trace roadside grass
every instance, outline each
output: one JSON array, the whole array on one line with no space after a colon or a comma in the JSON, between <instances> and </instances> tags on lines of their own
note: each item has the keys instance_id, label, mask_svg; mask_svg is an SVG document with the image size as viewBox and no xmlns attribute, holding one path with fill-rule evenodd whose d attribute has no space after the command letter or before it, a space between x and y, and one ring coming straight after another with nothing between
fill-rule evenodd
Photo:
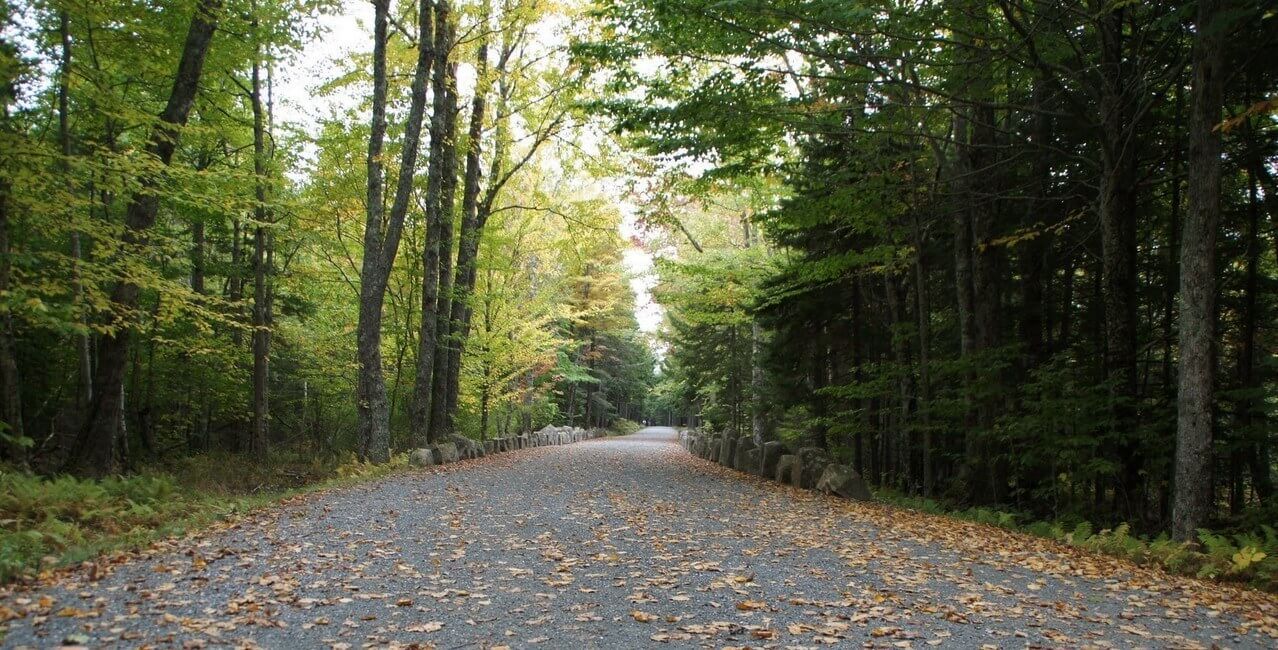
<instances>
[{"instance_id":1,"label":"roadside grass","mask_svg":"<svg viewBox=\"0 0 1278 650\"><path fill-rule=\"evenodd\" d=\"M397 455L385 466L360 463L351 456L320 460L303 460L301 455L283 452L262 460L247 461L244 457L226 453L201 454L164 466L147 467L135 475L102 479L84 479L67 476L46 477L0 467L0 584L37 578L41 573L110 553L143 548L160 539L179 535L267 506L296 495L382 477L407 467L407 454Z\"/></svg>"},{"instance_id":2,"label":"roadside grass","mask_svg":"<svg viewBox=\"0 0 1278 650\"><path fill-rule=\"evenodd\" d=\"M1035 521L1023 514L980 507L957 510L931 499L902 495L893 491L881 490L875 493L876 498L887 504L1030 534L1085 549L1126 559L1142 566L1157 566L1171 573L1206 579L1245 583L1255 588L1278 593L1278 532L1273 525L1261 523L1236 531L1213 531L1200 528L1198 544L1174 542L1165 533L1154 537L1133 534L1128 523L1098 530L1091 522Z\"/></svg>"}]
</instances>

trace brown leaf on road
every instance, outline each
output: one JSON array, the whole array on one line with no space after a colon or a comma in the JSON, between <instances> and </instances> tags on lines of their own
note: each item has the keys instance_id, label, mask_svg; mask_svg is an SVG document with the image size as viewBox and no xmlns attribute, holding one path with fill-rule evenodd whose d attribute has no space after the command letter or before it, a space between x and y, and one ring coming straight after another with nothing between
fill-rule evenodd
<instances>
[{"instance_id":1,"label":"brown leaf on road","mask_svg":"<svg viewBox=\"0 0 1278 650\"><path fill-rule=\"evenodd\" d=\"M441 630L444 626L442 622L431 621L431 622L413 624L404 628L405 632L420 633L431 633Z\"/></svg>"}]
</instances>

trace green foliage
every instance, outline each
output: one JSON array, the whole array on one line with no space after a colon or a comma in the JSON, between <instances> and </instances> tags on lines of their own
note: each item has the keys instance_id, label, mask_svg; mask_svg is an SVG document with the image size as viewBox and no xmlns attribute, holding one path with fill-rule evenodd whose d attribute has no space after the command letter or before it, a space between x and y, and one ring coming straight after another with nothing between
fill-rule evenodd
<instances>
[{"instance_id":1,"label":"green foliage","mask_svg":"<svg viewBox=\"0 0 1278 650\"><path fill-rule=\"evenodd\" d=\"M32 575L39 570L81 561L105 552L137 548L165 536L179 534L229 516L272 503L290 494L384 477L408 468L408 454L394 454L390 463L375 465L358 461L351 452L330 456L287 451L253 459L217 451L183 458L129 477L113 477L99 480L62 476L48 478L11 470L0 471L0 583Z\"/></svg>"},{"instance_id":2,"label":"green foliage","mask_svg":"<svg viewBox=\"0 0 1278 650\"><path fill-rule=\"evenodd\" d=\"M91 481L65 476L47 479L20 472L0 471L0 520L4 523L0 538L0 581L5 582L51 562L79 560L101 549L145 541L158 530L217 508L218 504L178 486L171 477L147 475Z\"/></svg>"},{"instance_id":3,"label":"green foliage","mask_svg":"<svg viewBox=\"0 0 1278 650\"><path fill-rule=\"evenodd\" d=\"M574 50L606 91L593 105L627 141L658 161L643 168L641 217L666 234L657 297L668 309L659 402L663 411L712 428L742 431L745 413L766 415L768 435L824 447L875 485L933 497L995 525L1010 524L998 511L1015 510L1025 521L1096 522L1115 549L1171 527L1174 478L1179 354L1177 334L1181 246L1197 234L1184 230L1189 101L1198 82L1183 66L1198 36L1192 2L1122 2L1098 12L1089 3L853 3L838 1L603 0L597 5L598 35ZM1258 90L1278 83L1278 66L1249 54L1273 46L1273 15L1250 5L1229 13L1235 27L1223 57L1237 73L1225 82L1223 140L1218 261L1212 286L1219 297L1213 485L1191 489L1219 496L1209 524L1217 532L1274 521L1276 368L1271 324L1278 307L1273 233L1263 225L1274 185L1278 128ZM768 262L720 232L743 221L758 226ZM1268 562L1243 546L1236 567ZM760 368L766 390L746 398ZM1121 70L1126 82L1116 85L1106 71ZM1077 43L1111 43L1114 47L1078 48Z\"/></svg>"}]
</instances>

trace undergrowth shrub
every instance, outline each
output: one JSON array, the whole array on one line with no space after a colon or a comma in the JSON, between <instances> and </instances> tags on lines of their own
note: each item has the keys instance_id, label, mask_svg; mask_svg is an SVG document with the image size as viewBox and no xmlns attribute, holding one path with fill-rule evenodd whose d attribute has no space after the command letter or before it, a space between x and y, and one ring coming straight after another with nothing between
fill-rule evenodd
<instances>
[{"instance_id":1,"label":"undergrowth shrub","mask_svg":"<svg viewBox=\"0 0 1278 650\"><path fill-rule=\"evenodd\" d=\"M0 468L0 584L30 574L52 564L77 562L109 550L140 546L158 537L176 533L261 504L298 489L341 481L357 481L383 477L408 465L408 454L395 455L389 463L378 465L359 462L353 454L320 456L308 452L283 450L249 463L244 457L224 452L204 453L144 468L136 475L95 480L66 476L44 477L21 471Z\"/></svg>"},{"instance_id":2,"label":"undergrowth shrub","mask_svg":"<svg viewBox=\"0 0 1278 650\"><path fill-rule=\"evenodd\" d=\"M171 522L183 519L209 507L209 502L181 488L170 477L143 475L94 481L65 476L49 479L22 472L2 471L0 478L0 582L7 581L53 559L80 559L105 546L112 539L142 538Z\"/></svg>"}]
</instances>

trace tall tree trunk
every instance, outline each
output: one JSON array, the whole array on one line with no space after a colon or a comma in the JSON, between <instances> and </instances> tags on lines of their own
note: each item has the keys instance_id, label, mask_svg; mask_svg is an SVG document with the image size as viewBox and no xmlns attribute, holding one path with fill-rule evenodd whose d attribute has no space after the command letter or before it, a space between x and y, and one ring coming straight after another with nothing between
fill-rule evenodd
<instances>
[{"instance_id":1,"label":"tall tree trunk","mask_svg":"<svg viewBox=\"0 0 1278 650\"><path fill-rule=\"evenodd\" d=\"M448 73L452 47L452 35L448 1L437 2L434 35L436 61L432 75L432 113L430 129L430 150L425 209L427 226L426 240L423 255L422 304L418 341L417 363L413 402L410 418L412 435L419 444L426 444L436 439L431 434L431 390L435 375L436 348L438 344L441 256L448 257L452 252L441 243L443 227L442 220L445 213L452 215L440 204L445 173L454 174L452 167L445 169L445 149L452 146L447 140L452 137L447 128L449 120L448 88L450 84Z\"/></svg>"},{"instance_id":2,"label":"tall tree trunk","mask_svg":"<svg viewBox=\"0 0 1278 650\"><path fill-rule=\"evenodd\" d=\"M922 455L923 493L925 497L932 497L935 481L935 473L933 453L933 441L930 416L932 405L930 366L930 321L931 317L923 234L918 215L914 214L912 218L912 239L915 250L914 268L916 289L919 360L919 415L922 432Z\"/></svg>"},{"instance_id":3,"label":"tall tree trunk","mask_svg":"<svg viewBox=\"0 0 1278 650\"><path fill-rule=\"evenodd\" d=\"M115 322L113 331L103 337L99 346L99 357L93 383L96 391L69 467L79 473L98 476L115 473L118 469L117 448L123 404L124 375L129 355L130 332L127 323ZM221 0L200 0L191 19L174 82L165 108L149 137L146 152L167 167L172 159L180 134L180 127L186 123L195 99L204 64L222 6ZM145 234L156 221L160 198L154 191L160 179L147 173L139 179L139 188L133 195L126 211L123 243L130 248L145 247ZM136 309L141 288L125 278L114 286L110 300L117 317L122 317Z\"/></svg>"},{"instance_id":4,"label":"tall tree trunk","mask_svg":"<svg viewBox=\"0 0 1278 650\"><path fill-rule=\"evenodd\" d=\"M69 14L65 9L59 12L59 33L61 45L61 56L58 86L58 135L62 159L62 167L69 195L75 191L71 167L72 146L69 125L69 90L72 60L72 46ZM92 370L90 340L85 316L81 315L79 319L84 331L76 335L77 366L78 370L77 381L76 406L81 409L87 408L92 399ZM72 261L71 279L74 304L82 309L84 303L84 291L80 268L83 257L81 232L78 228L72 227L70 238ZM73 215L68 215L70 221L74 221Z\"/></svg>"},{"instance_id":5,"label":"tall tree trunk","mask_svg":"<svg viewBox=\"0 0 1278 650\"><path fill-rule=\"evenodd\" d=\"M1162 371L1165 393L1169 401L1175 399L1176 381L1174 369L1175 303L1178 295L1179 277L1179 261L1178 252L1180 235L1182 202L1181 195L1181 167L1183 150L1181 144L1181 128L1183 121L1183 84L1178 80L1175 90L1172 130L1172 144L1170 171L1170 204L1166 264L1166 286L1164 290Z\"/></svg>"},{"instance_id":6,"label":"tall tree trunk","mask_svg":"<svg viewBox=\"0 0 1278 650\"><path fill-rule=\"evenodd\" d=\"M361 272L360 303L357 339L358 357L358 421L359 449L361 458L376 463L388 462L390 457L389 410L381 357L381 328L386 289L397 252L412 191L426 102L426 87L433 60L432 2L420 0L418 7L419 29L417 41L418 55L411 85L409 110L405 123L403 147L395 191L389 214L385 216L382 202L384 178L382 158L386 127L386 104L387 98L386 55L389 0L375 0L373 100L372 121L368 152L367 215L364 240L364 255Z\"/></svg>"},{"instance_id":7,"label":"tall tree trunk","mask_svg":"<svg viewBox=\"0 0 1278 650\"><path fill-rule=\"evenodd\" d=\"M977 352L980 348L976 311L976 299L974 291L973 255L974 241L973 236L972 209L965 204L953 208L954 219L955 283L956 288L961 357L968 358ZM974 415L976 410L972 387L976 377L970 372L964 377L966 410L964 430L964 458L960 478L975 499L979 491L977 482L984 479L984 458L981 452ZM954 118L954 136L960 150L956 158L955 178L962 178L973 173L971 157L966 151L969 127L967 119L959 111ZM968 201L966 193L959 189L960 201Z\"/></svg>"},{"instance_id":8,"label":"tall tree trunk","mask_svg":"<svg viewBox=\"0 0 1278 650\"><path fill-rule=\"evenodd\" d=\"M448 86L446 121L446 142L441 163L444 172L441 180L440 219L439 297L436 314L437 321L435 358L431 394L431 413L429 429L431 440L440 440L446 433L445 420L449 418L446 395L451 344L453 291L453 270L454 212L457 177L456 147L455 142L457 110L457 90L454 82ZM450 67L450 79L456 80L455 62Z\"/></svg>"},{"instance_id":9,"label":"tall tree trunk","mask_svg":"<svg viewBox=\"0 0 1278 650\"><path fill-rule=\"evenodd\" d=\"M970 199L972 239L971 243L973 308L978 348L982 351L994 350L1002 340L1000 273L1002 265L1002 247L994 244L995 230L1000 214L1001 173L997 153L996 118L994 108L989 103L982 103L973 110L969 171L971 187ZM1006 490L1006 470L1002 454L996 454L990 439L999 405L996 400L987 398L980 401L978 408L978 438L974 451L979 457L975 466L974 496L981 502L997 503L1003 501ZM996 374L985 379L996 386L1002 386L1003 376Z\"/></svg>"},{"instance_id":10,"label":"tall tree trunk","mask_svg":"<svg viewBox=\"0 0 1278 650\"><path fill-rule=\"evenodd\" d=\"M1048 112L1046 83L1040 79L1034 82L1031 101L1034 107L1032 143L1037 149L1031 152L1034 160L1032 173L1033 193L1023 225L1035 232L1035 236L1023 244L1020 256L1022 299L1021 338L1025 346L1028 366L1036 366L1044 361L1047 355L1044 332L1045 295L1044 284L1045 259L1050 249L1050 231L1044 221L1049 205L1048 195L1051 182L1051 162L1050 149L1052 145L1051 118Z\"/></svg>"},{"instance_id":11,"label":"tall tree trunk","mask_svg":"<svg viewBox=\"0 0 1278 650\"><path fill-rule=\"evenodd\" d=\"M488 36L483 36L478 49L476 68L477 81L471 108L469 123L460 230L458 234L458 251L450 316L451 320L446 381L444 390L445 408L441 434L447 436L453 434L459 389L461 358L471 319L470 297L476 280L476 264L482 231L479 210L482 141L488 91L491 85L488 79ZM481 15L483 20L488 20L488 5L486 2Z\"/></svg>"},{"instance_id":12,"label":"tall tree trunk","mask_svg":"<svg viewBox=\"0 0 1278 650\"><path fill-rule=\"evenodd\" d=\"M1138 501L1141 463L1136 437L1135 402L1137 391L1137 342L1136 338L1137 296L1135 223L1136 219L1136 187L1132 173L1135 157L1131 136L1130 107L1132 99L1124 56L1123 29L1125 9L1106 8L1097 25L1100 42L1101 177L1100 182L1099 215L1102 245L1102 269L1105 324L1105 371L1111 386L1111 432L1117 439L1120 470L1115 497L1122 507L1125 518L1132 520L1145 514Z\"/></svg>"},{"instance_id":13,"label":"tall tree trunk","mask_svg":"<svg viewBox=\"0 0 1278 650\"><path fill-rule=\"evenodd\" d=\"M252 374L252 403L253 413L247 449L250 454L259 457L266 452L269 437L269 361L271 334L267 320L268 284L267 251L268 238L267 179L266 120L262 96L261 61L262 55L258 31L258 20L254 18L255 55L252 70L251 100L253 115L255 189L254 272L254 300L252 316L253 369ZM256 0L252 7L256 14Z\"/></svg>"},{"instance_id":14,"label":"tall tree trunk","mask_svg":"<svg viewBox=\"0 0 1278 650\"><path fill-rule=\"evenodd\" d=\"M386 48L389 0L373 0L375 12L374 32L372 114L367 158L366 213L357 332L358 385L357 389L358 435L358 454L361 459L379 462L389 458L389 441L387 399L382 371L380 344L384 288L380 286L383 219L384 170L382 161L386 128Z\"/></svg>"},{"instance_id":15,"label":"tall tree trunk","mask_svg":"<svg viewBox=\"0 0 1278 650\"><path fill-rule=\"evenodd\" d=\"M207 371L202 364L197 364L192 370L192 380L195 385L192 392L195 403L194 423L189 431L187 443L188 451L193 451L205 448L207 444L208 424L211 406L208 395L207 379ZM191 226L191 270L190 281L192 292L199 296L206 294L206 231L204 220L196 219Z\"/></svg>"},{"instance_id":16,"label":"tall tree trunk","mask_svg":"<svg viewBox=\"0 0 1278 650\"><path fill-rule=\"evenodd\" d=\"M1258 397L1263 392L1263 382L1256 368L1256 348L1260 317L1258 310L1260 247L1260 212L1258 187L1255 167L1264 164L1260 148L1254 140L1254 126L1248 121L1248 149L1252 157L1247 171L1248 185L1248 219L1243 347L1240 353L1240 384L1248 394L1240 408L1243 429L1251 440L1249 459L1253 487L1262 504L1267 504L1273 495L1274 489L1269 450L1269 428L1265 411L1259 407Z\"/></svg>"},{"instance_id":17,"label":"tall tree trunk","mask_svg":"<svg viewBox=\"0 0 1278 650\"><path fill-rule=\"evenodd\" d=\"M1181 258L1181 291L1179 329L1180 354L1173 537L1184 542L1195 539L1196 531L1212 516L1212 447L1213 432L1215 301L1216 297L1215 268L1216 242L1220 212L1221 140L1216 128L1221 118L1224 73L1222 69L1226 35L1222 18L1227 11L1222 0L1199 0L1194 45L1189 133L1187 199Z\"/></svg>"},{"instance_id":18,"label":"tall tree trunk","mask_svg":"<svg viewBox=\"0 0 1278 650\"><path fill-rule=\"evenodd\" d=\"M893 417L897 420L892 430L895 434L894 450L897 481L897 487L914 492L910 475L910 458L911 450L909 426L911 373L909 366L908 342L901 330L907 316L905 304L909 288L901 286L905 279L898 280L892 271L884 272L884 287L887 300L892 359L898 373L897 386L897 411Z\"/></svg>"}]
</instances>

